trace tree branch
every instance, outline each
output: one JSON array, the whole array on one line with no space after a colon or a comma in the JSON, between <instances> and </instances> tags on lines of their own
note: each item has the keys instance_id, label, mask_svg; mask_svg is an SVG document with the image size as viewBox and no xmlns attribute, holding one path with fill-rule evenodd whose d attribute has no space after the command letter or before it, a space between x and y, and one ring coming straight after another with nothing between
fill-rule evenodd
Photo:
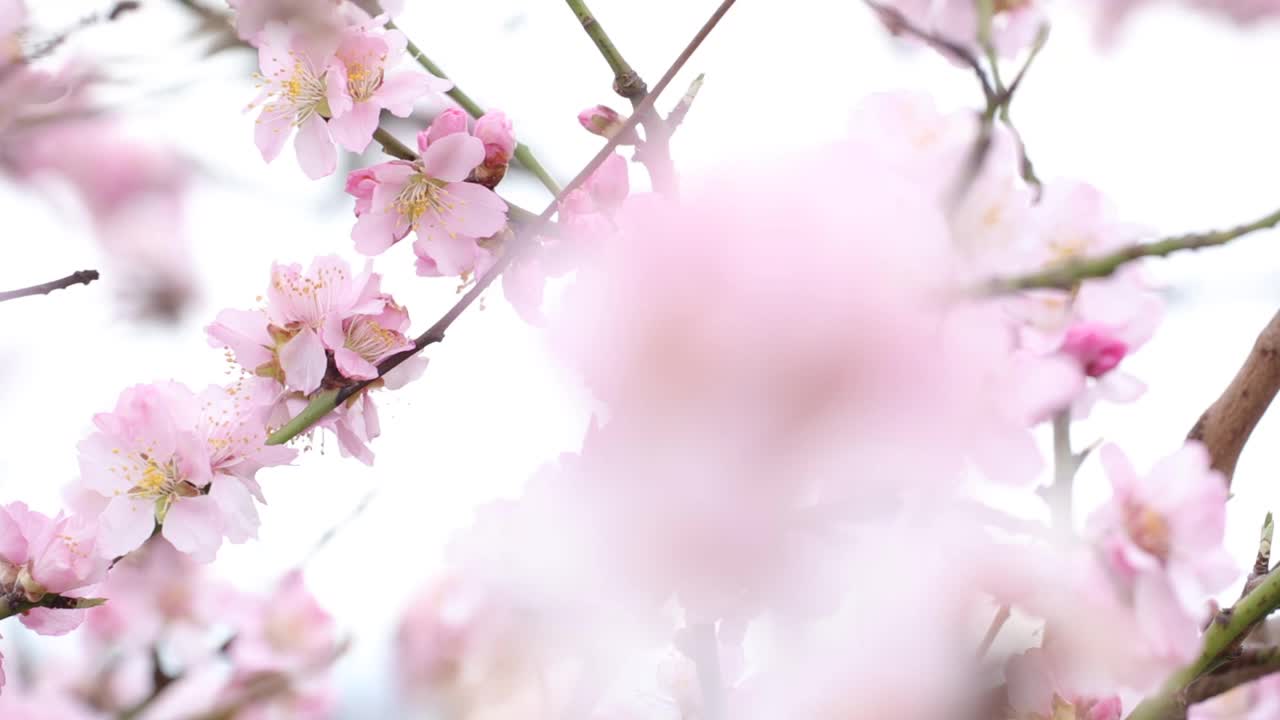
<instances>
[{"instance_id":1,"label":"tree branch","mask_svg":"<svg viewBox=\"0 0 1280 720\"><path fill-rule=\"evenodd\" d=\"M1276 313L1260 334L1244 363L1220 397L1202 414L1188 434L1188 439L1203 442L1210 455L1212 467L1223 473L1229 486L1240 455L1252 432L1265 413L1280 389L1280 312Z\"/></svg>"},{"instance_id":2,"label":"tree branch","mask_svg":"<svg viewBox=\"0 0 1280 720\"><path fill-rule=\"evenodd\" d=\"M722 0L721 4L672 64L652 92L646 95L636 113L629 118L622 128L571 181L544 210L523 236L518 236L485 274L478 278L469 291L433 325L415 339L414 348L386 359L378 367L378 378L349 385L338 391L327 391L316 396L300 414L268 438L267 445L283 444L304 432L343 402L361 392L389 372L430 345L443 341L446 332L457 319L510 265L516 257L527 250L533 240L549 223L563 197L578 187L611 155L627 132L634 130L645 110L651 109L657 99L737 0Z\"/></svg>"},{"instance_id":3,"label":"tree branch","mask_svg":"<svg viewBox=\"0 0 1280 720\"><path fill-rule=\"evenodd\" d=\"M99 272L95 270L81 270L60 279L16 290L0 292L0 302L12 300L23 297L47 294L55 290L62 289L81 284L87 285L100 278Z\"/></svg>"},{"instance_id":4,"label":"tree branch","mask_svg":"<svg viewBox=\"0 0 1280 720\"><path fill-rule=\"evenodd\" d=\"M593 15L584 0L565 0L615 74L613 88L617 93L631 102L645 131L644 142L637 146L636 159L645 165L655 189L665 194L673 194L679 189L674 166L670 153L671 128L651 104L647 109L642 107L642 101L648 93L647 86L641 77L625 60L609 38L603 27Z\"/></svg>"},{"instance_id":5,"label":"tree branch","mask_svg":"<svg viewBox=\"0 0 1280 720\"><path fill-rule=\"evenodd\" d=\"M1188 706L1210 699L1245 684L1280 671L1280 646L1242 651L1240 655L1218 670L1195 681L1188 688L1186 693Z\"/></svg>"},{"instance_id":6,"label":"tree branch","mask_svg":"<svg viewBox=\"0 0 1280 720\"><path fill-rule=\"evenodd\" d=\"M987 293L998 294L1045 288L1069 290L1085 279L1107 277L1129 262L1148 257L1164 257L1178 252L1224 245L1244 236L1280 225L1280 209L1258 220L1226 230L1183 235L1149 243L1132 245L1100 256L1070 260L1039 272L1016 277L992 280L988 285Z\"/></svg>"},{"instance_id":7,"label":"tree branch","mask_svg":"<svg viewBox=\"0 0 1280 720\"><path fill-rule=\"evenodd\" d=\"M1174 720L1185 717L1189 696L1188 687L1229 659L1229 655L1237 650L1248 634L1280 605L1280 573L1271 573L1231 609L1219 614L1204 632L1201 652L1192 664L1172 676L1160 692L1144 701L1128 715L1128 720Z\"/></svg>"},{"instance_id":8,"label":"tree branch","mask_svg":"<svg viewBox=\"0 0 1280 720\"><path fill-rule=\"evenodd\" d=\"M527 145L519 142L514 153L515 158L527 169L554 195L559 195L561 191L559 184L535 157ZM475 119L485 115L485 110L455 84L446 94L456 102L465 111ZM443 70L424 54L416 44L406 36L406 47L411 57L430 73L443 79L449 79ZM385 24L388 29L398 29L394 22L389 21Z\"/></svg>"}]
</instances>

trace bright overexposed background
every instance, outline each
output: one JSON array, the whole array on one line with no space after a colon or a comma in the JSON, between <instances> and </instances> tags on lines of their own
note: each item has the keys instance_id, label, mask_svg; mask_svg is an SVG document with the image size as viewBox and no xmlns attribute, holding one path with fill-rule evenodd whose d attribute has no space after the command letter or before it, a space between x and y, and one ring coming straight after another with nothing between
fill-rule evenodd
<instances>
[{"instance_id":1,"label":"bright overexposed background","mask_svg":"<svg viewBox=\"0 0 1280 720\"><path fill-rule=\"evenodd\" d=\"M60 488L77 475L75 444L87 433L93 413L111 409L122 387L171 377L197 388L227 378L222 353L207 346L202 329L222 307L254 307L273 261L302 262L332 252L360 262L350 242L351 206L338 176L308 182L288 152L266 167L252 144L252 57L237 51L202 59L189 16L171 0L145 0L142 12L74 37L71 51L107 61L117 82L109 93L134 135L172 148L198 164L186 225L171 231L187 237L199 268L199 298L176 326L138 323L119 299L124 292L75 203L0 181L0 289L33 284L86 267L103 267L103 282L0 307L0 501L23 499L45 511L57 510ZM265 588L375 488L373 500L308 566L308 583L356 641L339 666L345 718L394 717L390 635L411 592L430 577L452 532L467 524L476 502L514 493L539 465L578 446L591 410L573 378L556 368L538 331L521 322L496 292L430 350L431 367L422 380L397 393L380 393L384 432L372 469L339 457L334 443L318 443L296 465L261 474L268 500L258 541L222 549L216 568L243 588ZM1161 234L1224 227L1261 216L1280 206L1280 94L1273 89L1280 26L1242 30L1209 18L1162 7L1140 14L1112 49L1102 52L1075 0L1060 0L1052 39L1017 98L1013 114L1042 176L1083 178L1106 190L1123 217ZM974 107L979 97L972 76L927 52L905 50L889 41L860 2L853 0L740 1L659 105L670 106L697 72L707 73L707 83L673 144L680 170L697 175L750 156L839 139L851 107L868 92L900 88L930 90L946 108ZM578 127L576 112L595 103L626 104L610 92L611 75L566 7L555 0L492 0L452 3L412 0L400 26L481 103L508 112L520 136L562 180L572 176L603 143ZM1076 433L1079 446L1101 437L1118 442L1143 466L1177 446L1196 418L1232 376L1257 333L1280 304L1280 236L1267 232L1222 249L1150 264L1169 299L1169 317L1154 341L1127 363L1151 388L1138 405L1101 407ZM593 0L593 9L633 65L653 84L715 6L717 0ZM1262 422L1238 467L1230 515L1230 544L1242 560L1251 556L1260 517L1280 499L1280 412ZM457 298L454 280L416 278L409 247L398 246L375 261L385 285L422 326ZM29 0L38 23L55 29L101 4L92 0ZM536 212L549 200L542 187L517 174L502 186L503 195ZM1085 508L1105 495L1092 461L1082 471L1079 500ZM4 633L30 643L13 624Z\"/></svg>"}]
</instances>

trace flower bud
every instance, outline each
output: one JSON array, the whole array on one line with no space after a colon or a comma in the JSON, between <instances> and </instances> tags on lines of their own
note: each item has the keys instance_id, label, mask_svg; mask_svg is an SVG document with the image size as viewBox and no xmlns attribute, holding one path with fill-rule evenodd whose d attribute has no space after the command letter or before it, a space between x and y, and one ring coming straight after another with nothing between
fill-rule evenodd
<instances>
[{"instance_id":1,"label":"flower bud","mask_svg":"<svg viewBox=\"0 0 1280 720\"><path fill-rule=\"evenodd\" d=\"M612 140L622 130L628 119L616 111L604 105L598 105L580 112L578 118L583 127L592 133ZM627 136L619 143L625 145L635 144L635 137L633 132L629 132Z\"/></svg>"},{"instance_id":2,"label":"flower bud","mask_svg":"<svg viewBox=\"0 0 1280 720\"><path fill-rule=\"evenodd\" d=\"M517 144L512 129L512 124L505 114L500 111L492 111L487 113L476 122L473 135L484 143L485 151L485 160L472 174L472 179L476 182L492 189L503 179Z\"/></svg>"},{"instance_id":3,"label":"flower bud","mask_svg":"<svg viewBox=\"0 0 1280 720\"><path fill-rule=\"evenodd\" d=\"M464 111L458 108L449 108L440 113L426 130L419 133L417 137L417 143L420 152L424 152L431 143L448 135L467 131L468 117Z\"/></svg>"},{"instance_id":4,"label":"flower bud","mask_svg":"<svg viewBox=\"0 0 1280 720\"><path fill-rule=\"evenodd\" d=\"M1062 345L1062 352L1078 360L1087 375L1094 377L1099 377L1109 372L1117 366L1128 353L1128 345L1117 337L1106 327L1095 324L1083 324L1070 328L1067 333Z\"/></svg>"}]
</instances>

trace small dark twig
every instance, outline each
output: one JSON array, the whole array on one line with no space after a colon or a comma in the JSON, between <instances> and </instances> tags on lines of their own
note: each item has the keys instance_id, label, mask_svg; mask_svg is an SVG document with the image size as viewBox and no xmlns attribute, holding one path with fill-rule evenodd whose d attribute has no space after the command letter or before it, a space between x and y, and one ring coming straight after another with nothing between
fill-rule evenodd
<instances>
[{"instance_id":1,"label":"small dark twig","mask_svg":"<svg viewBox=\"0 0 1280 720\"><path fill-rule=\"evenodd\" d=\"M81 284L87 285L94 281L99 279L100 275L97 270L81 270L60 279L28 287L10 291L0 292L0 302L3 302L23 297L47 294L55 290L62 289Z\"/></svg>"}]
</instances>

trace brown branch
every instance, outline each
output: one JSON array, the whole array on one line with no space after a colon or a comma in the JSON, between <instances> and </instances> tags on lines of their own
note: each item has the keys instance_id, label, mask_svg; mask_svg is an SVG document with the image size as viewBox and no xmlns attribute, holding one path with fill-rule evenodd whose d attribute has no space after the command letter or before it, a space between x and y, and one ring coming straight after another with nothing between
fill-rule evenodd
<instances>
[{"instance_id":1,"label":"brown branch","mask_svg":"<svg viewBox=\"0 0 1280 720\"><path fill-rule=\"evenodd\" d=\"M1239 458L1253 430L1265 413L1280 389L1280 312L1278 312L1260 334L1241 368L1219 398L1205 410L1188 435L1188 440L1202 441L1210 454L1212 467L1224 474L1229 487Z\"/></svg>"},{"instance_id":2,"label":"brown branch","mask_svg":"<svg viewBox=\"0 0 1280 720\"><path fill-rule=\"evenodd\" d=\"M28 287L10 291L0 292L0 303L19 298L36 295L45 295L55 290L62 289L81 284L87 285L101 277L97 270L81 270L60 279Z\"/></svg>"},{"instance_id":3,"label":"brown branch","mask_svg":"<svg viewBox=\"0 0 1280 720\"><path fill-rule=\"evenodd\" d=\"M1245 650L1211 674L1201 677L1190 685L1186 691L1186 702L1188 706L1215 697L1240 686L1280 671L1280 648L1276 647Z\"/></svg>"}]
</instances>

